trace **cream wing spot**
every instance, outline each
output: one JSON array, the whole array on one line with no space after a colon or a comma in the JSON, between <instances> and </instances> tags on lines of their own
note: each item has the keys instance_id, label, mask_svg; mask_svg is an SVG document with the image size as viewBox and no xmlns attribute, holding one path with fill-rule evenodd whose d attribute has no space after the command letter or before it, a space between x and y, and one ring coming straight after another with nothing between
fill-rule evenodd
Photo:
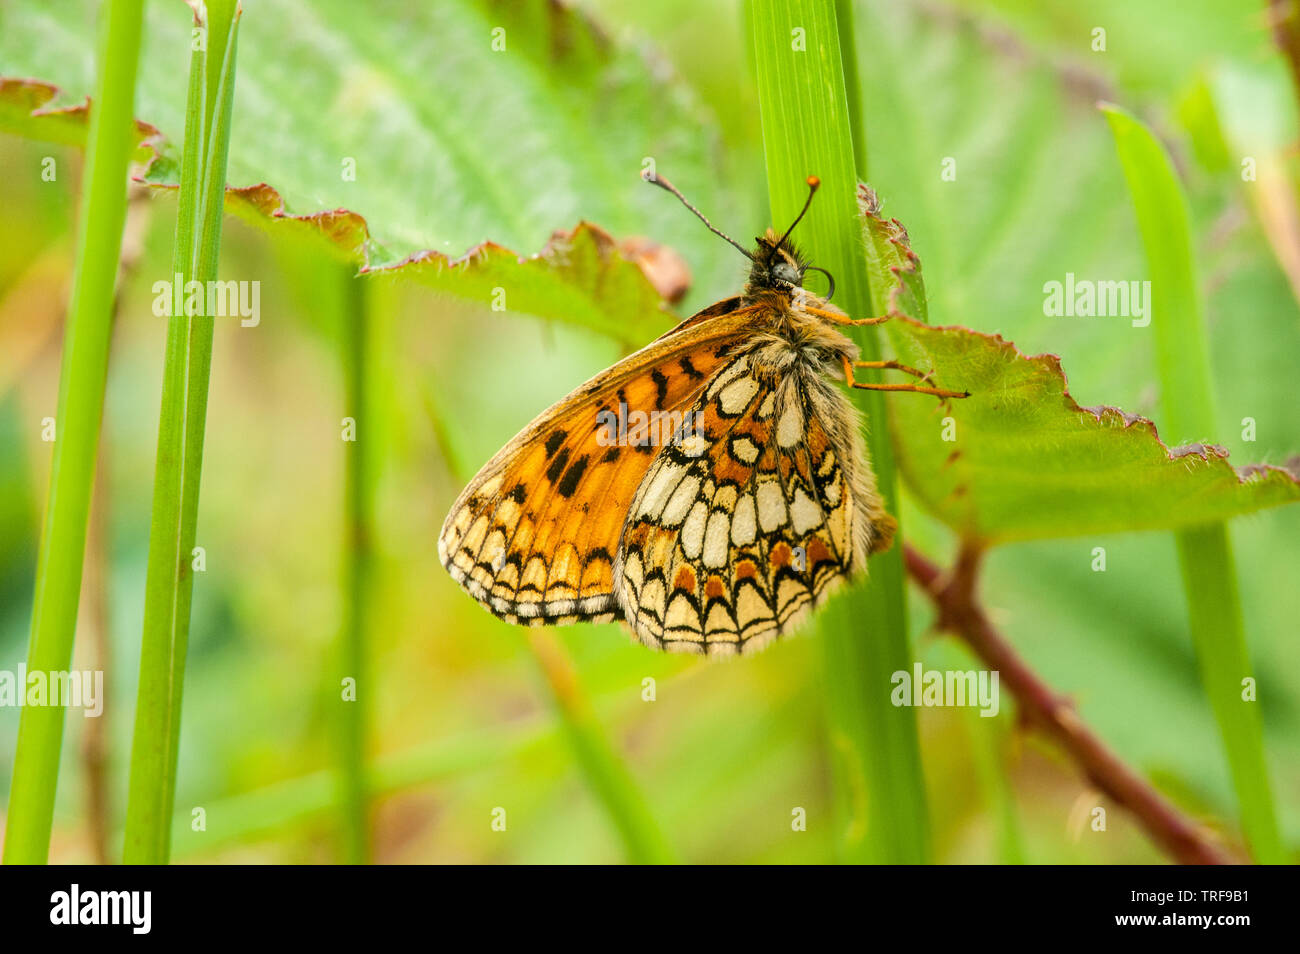
<instances>
[{"instance_id":1,"label":"cream wing spot","mask_svg":"<svg viewBox=\"0 0 1300 954\"><path fill-rule=\"evenodd\" d=\"M669 533L661 532L654 534L650 545L646 550L645 557L648 567L662 567L666 564L674 547L673 536Z\"/></svg>"},{"instance_id":2,"label":"cream wing spot","mask_svg":"<svg viewBox=\"0 0 1300 954\"><path fill-rule=\"evenodd\" d=\"M489 527L489 518L485 515L480 515L474 522L462 541L462 547L477 552L487 534Z\"/></svg>"},{"instance_id":3,"label":"cream wing spot","mask_svg":"<svg viewBox=\"0 0 1300 954\"><path fill-rule=\"evenodd\" d=\"M547 581L548 589L554 586L568 586L568 580L572 574L571 571L577 569L578 558L576 548L570 543L565 542L559 545L552 556L551 565Z\"/></svg>"},{"instance_id":4,"label":"cream wing spot","mask_svg":"<svg viewBox=\"0 0 1300 954\"><path fill-rule=\"evenodd\" d=\"M740 378L729 384L719 393L718 398L719 406L724 413L730 416L737 416L747 407L759 388L759 383L751 375Z\"/></svg>"},{"instance_id":5,"label":"cream wing spot","mask_svg":"<svg viewBox=\"0 0 1300 954\"><path fill-rule=\"evenodd\" d=\"M757 500L759 525L765 534L773 533L786 523L787 517L784 494L777 479L768 477L759 479L757 489Z\"/></svg>"},{"instance_id":6,"label":"cream wing spot","mask_svg":"<svg viewBox=\"0 0 1300 954\"><path fill-rule=\"evenodd\" d=\"M698 614L688 598L679 593L670 602L664 624L666 629L679 630L689 630L697 633L701 631L701 624Z\"/></svg>"},{"instance_id":7,"label":"cream wing spot","mask_svg":"<svg viewBox=\"0 0 1300 954\"><path fill-rule=\"evenodd\" d=\"M698 500L688 514L681 531L681 546L686 557L691 560L698 559L702 551L708 517L708 508L704 501Z\"/></svg>"},{"instance_id":8,"label":"cream wing spot","mask_svg":"<svg viewBox=\"0 0 1300 954\"><path fill-rule=\"evenodd\" d=\"M739 375L746 372L749 367L748 357L743 357L733 362L718 373L708 389L706 395L708 399L712 399L724 388Z\"/></svg>"},{"instance_id":9,"label":"cream wing spot","mask_svg":"<svg viewBox=\"0 0 1300 954\"><path fill-rule=\"evenodd\" d=\"M731 537L732 543L738 546L746 546L755 542L757 529L755 503L752 495L746 494L737 503L733 515L731 527Z\"/></svg>"},{"instance_id":10,"label":"cream wing spot","mask_svg":"<svg viewBox=\"0 0 1300 954\"><path fill-rule=\"evenodd\" d=\"M520 581L520 588L528 587L540 592L545 588L547 568L542 556L535 555L528 560Z\"/></svg>"},{"instance_id":11,"label":"cream wing spot","mask_svg":"<svg viewBox=\"0 0 1300 954\"><path fill-rule=\"evenodd\" d=\"M682 523L696 498L700 487L700 479L691 475L680 480L665 506L662 514L661 521L665 526L674 527Z\"/></svg>"},{"instance_id":12,"label":"cream wing spot","mask_svg":"<svg viewBox=\"0 0 1300 954\"><path fill-rule=\"evenodd\" d=\"M803 416L797 400L788 397L777 423L776 435L778 444L783 448L792 448L801 443L804 438L805 428Z\"/></svg>"},{"instance_id":13,"label":"cream wing spot","mask_svg":"<svg viewBox=\"0 0 1300 954\"><path fill-rule=\"evenodd\" d=\"M805 585L787 577L781 580L778 586L776 602L779 614L784 617L803 600L808 599L809 591Z\"/></svg>"},{"instance_id":14,"label":"cream wing spot","mask_svg":"<svg viewBox=\"0 0 1300 954\"><path fill-rule=\"evenodd\" d=\"M736 606L738 622L743 630L769 623L773 618L771 610L758 592L752 586L743 586L739 593Z\"/></svg>"},{"instance_id":15,"label":"cream wing spot","mask_svg":"<svg viewBox=\"0 0 1300 954\"><path fill-rule=\"evenodd\" d=\"M668 498L684 473L683 467L665 461L658 467L645 492L638 510L638 516L657 516L663 509Z\"/></svg>"},{"instance_id":16,"label":"cream wing spot","mask_svg":"<svg viewBox=\"0 0 1300 954\"><path fill-rule=\"evenodd\" d=\"M710 443L706 437L699 433L692 433L680 442L679 448L684 455L691 458L698 458L708 450Z\"/></svg>"},{"instance_id":17,"label":"cream wing spot","mask_svg":"<svg viewBox=\"0 0 1300 954\"><path fill-rule=\"evenodd\" d=\"M803 534L821 525L824 519L821 507L805 493L802 487L796 489L790 510L794 530L799 534Z\"/></svg>"},{"instance_id":18,"label":"cream wing spot","mask_svg":"<svg viewBox=\"0 0 1300 954\"><path fill-rule=\"evenodd\" d=\"M509 526L513 526L517 521L522 511L519 505L510 497L506 497L499 503L496 515L496 522L502 525Z\"/></svg>"},{"instance_id":19,"label":"cream wing spot","mask_svg":"<svg viewBox=\"0 0 1300 954\"><path fill-rule=\"evenodd\" d=\"M714 511L709 517L705 534L702 558L703 566L711 568L719 568L726 565L729 553L728 542L729 521L727 513L720 511Z\"/></svg>"},{"instance_id":20,"label":"cream wing spot","mask_svg":"<svg viewBox=\"0 0 1300 954\"><path fill-rule=\"evenodd\" d=\"M710 640L738 640L739 636L735 624L723 603L714 603L708 613L705 625L705 635Z\"/></svg>"},{"instance_id":21,"label":"cream wing spot","mask_svg":"<svg viewBox=\"0 0 1300 954\"><path fill-rule=\"evenodd\" d=\"M828 524L834 546L838 554L847 555L851 554L851 539L853 514L851 507L838 507L829 514Z\"/></svg>"},{"instance_id":22,"label":"cream wing spot","mask_svg":"<svg viewBox=\"0 0 1300 954\"><path fill-rule=\"evenodd\" d=\"M640 594L639 605L644 609L652 610L654 615L658 616L662 612L665 599L665 594L662 581L657 578L653 578L648 581Z\"/></svg>"},{"instance_id":23,"label":"cream wing spot","mask_svg":"<svg viewBox=\"0 0 1300 954\"><path fill-rule=\"evenodd\" d=\"M503 555L506 547L506 538L501 529L495 529L488 536L483 545L478 558L479 562L491 564L495 566Z\"/></svg>"},{"instance_id":24,"label":"cream wing spot","mask_svg":"<svg viewBox=\"0 0 1300 954\"><path fill-rule=\"evenodd\" d=\"M747 436L742 436L732 441L732 451L736 458L746 465L753 465L759 455L760 451L756 444Z\"/></svg>"},{"instance_id":25,"label":"cream wing spot","mask_svg":"<svg viewBox=\"0 0 1300 954\"><path fill-rule=\"evenodd\" d=\"M627 558L623 568L623 577L634 589L639 590L644 582L644 566L639 553L632 552Z\"/></svg>"},{"instance_id":26,"label":"cream wing spot","mask_svg":"<svg viewBox=\"0 0 1300 954\"><path fill-rule=\"evenodd\" d=\"M834 472L837 463L834 451L828 448L823 454L822 459L817 472L819 477L823 479L827 478Z\"/></svg>"},{"instance_id":27,"label":"cream wing spot","mask_svg":"<svg viewBox=\"0 0 1300 954\"><path fill-rule=\"evenodd\" d=\"M837 481L827 485L823 491L824 500L832 507L838 507L841 500L841 484Z\"/></svg>"}]
</instances>

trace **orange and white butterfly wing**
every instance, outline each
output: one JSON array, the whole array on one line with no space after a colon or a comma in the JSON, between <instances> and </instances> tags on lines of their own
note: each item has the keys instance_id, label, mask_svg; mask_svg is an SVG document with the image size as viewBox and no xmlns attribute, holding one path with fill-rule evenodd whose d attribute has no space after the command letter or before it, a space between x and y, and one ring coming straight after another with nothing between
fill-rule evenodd
<instances>
[{"instance_id":1,"label":"orange and white butterfly wing","mask_svg":"<svg viewBox=\"0 0 1300 954\"><path fill-rule=\"evenodd\" d=\"M867 553L887 547L894 528L877 495L860 435L858 414L843 394L823 378L794 365L768 362L761 347L737 356L720 369L696 399L697 431L662 449L643 478L630 507L616 567L620 601L629 624L645 644L674 651L721 654L754 651L792 629L833 584L864 567Z\"/></svg>"},{"instance_id":2,"label":"orange and white butterfly wing","mask_svg":"<svg viewBox=\"0 0 1300 954\"><path fill-rule=\"evenodd\" d=\"M633 444L652 430L672 427L673 413L691 404L743 335L747 317L732 298L688 319L664 336L600 374L536 418L483 467L454 503L438 538L439 559L458 583L495 615L514 623L560 623L609 619L618 609L614 588L614 562L627 509L658 448ZM610 418L635 423L639 411L653 420L651 427L629 435L626 444L610 440Z\"/></svg>"}]
</instances>

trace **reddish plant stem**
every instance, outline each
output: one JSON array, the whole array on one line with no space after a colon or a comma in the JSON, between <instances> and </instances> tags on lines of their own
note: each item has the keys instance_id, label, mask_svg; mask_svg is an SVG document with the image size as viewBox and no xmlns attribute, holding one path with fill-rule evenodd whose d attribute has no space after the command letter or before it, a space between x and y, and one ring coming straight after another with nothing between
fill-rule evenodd
<instances>
[{"instance_id":1,"label":"reddish plant stem","mask_svg":"<svg viewBox=\"0 0 1300 954\"><path fill-rule=\"evenodd\" d=\"M1069 699L1051 689L1026 664L992 624L974 595L980 552L964 548L951 572L946 572L908 545L903 552L908 575L926 592L938 610L938 627L961 636L990 668L999 672L999 679L1015 696L1023 717L1057 741L1098 789L1133 813L1144 829L1173 859L1184 864L1227 864L1232 862L1210 839L1209 833L1189 819L1128 766L1083 724Z\"/></svg>"},{"instance_id":2,"label":"reddish plant stem","mask_svg":"<svg viewBox=\"0 0 1300 954\"><path fill-rule=\"evenodd\" d=\"M1276 44L1286 60L1291 76L1294 91L1300 99L1300 8L1295 0L1268 0L1268 19Z\"/></svg>"}]
</instances>

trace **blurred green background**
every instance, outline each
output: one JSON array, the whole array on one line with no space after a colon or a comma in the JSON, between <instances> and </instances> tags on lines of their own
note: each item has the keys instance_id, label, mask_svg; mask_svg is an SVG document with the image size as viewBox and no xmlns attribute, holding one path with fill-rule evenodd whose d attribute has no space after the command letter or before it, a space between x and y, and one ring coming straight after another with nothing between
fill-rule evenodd
<instances>
[{"instance_id":1,"label":"blurred green background","mask_svg":"<svg viewBox=\"0 0 1300 954\"><path fill-rule=\"evenodd\" d=\"M1003 334L1027 353L1057 352L1081 405L1109 404L1159 419L1151 334L1120 319L1045 318L1042 284L1066 276L1141 280L1145 270L1128 195L1098 98L1141 114L1168 142L1192 199L1220 419L1217 434L1162 436L1224 444L1236 463L1281 462L1300 448L1294 385L1299 356L1294 93L1261 4L1195 3L884 0L853 4L870 183L908 230L924 265L932 321ZM302 4L246 3L229 184L271 183L296 214L346 207L367 216L374 265L429 247L455 254L486 238L526 255L581 218L679 250L694 278L679 315L737 291L745 263L637 175L649 155L720 227L743 239L768 226L758 112L739 3L583 3L595 27L570 31L545 4L535 16L493 4L449 3L432 30L412 30L402 4L379 3L368 27ZM457 588L436 561L436 532L465 477L542 408L641 342L481 306L399 279L368 279L374 360L365 451L376 494L367 641L376 860L394 862L606 862L624 857L617 835L575 765L524 631L495 621ZM218 321L199 530L208 568L196 580L177 798L178 816L205 808L207 831L177 827L176 861L323 862L337 859L334 727L343 558L343 285L355 268L284 228L231 217L226 224L221 277L261 282L261 325ZM697 862L813 862L835 858L819 655L807 637L729 665L668 658L635 646L613 625L558 630L600 718L680 857ZM987 560L982 591L998 625L1046 682L1076 699L1083 720L1187 812L1236 845L1232 788L1193 658L1172 535L1148 533L1000 547ZM77 645L77 665L107 669L108 703L99 723L70 714L51 860L85 861L118 854L137 673L165 324L151 312L153 282L169 275L175 199L143 186L132 202ZM0 669L14 669L26 654L34 566L49 463L40 420L54 414L81 158L77 149L0 134ZM1119 864L1163 859L1122 810L1103 801L1053 746L1019 730L1007 693L996 721L951 708L919 711L936 861ZM1289 507L1234 521L1232 530L1276 796L1286 844L1300 844L1299 511ZM84 3L0 3L0 75L49 79L75 104L89 87L92 14ZM180 140L187 12L153 2L137 113ZM911 594L916 658L928 668L977 668L960 643L930 634L931 610ZM955 545L944 527L905 502L909 542L945 560ZM502 16L523 66L466 52ZM18 710L0 709L0 795L8 790ZM1109 806L1107 831L1087 827L1088 807ZM358 182L339 179L340 156L357 158ZM63 170L54 183L39 176L47 155ZM494 807L508 809L508 831L491 830ZM1107 548L1107 572L1090 570L1096 546ZM793 808L807 809L807 831L791 831ZM656 700L642 701L644 679L657 680ZM1244 157L1262 172L1243 182Z\"/></svg>"}]
</instances>

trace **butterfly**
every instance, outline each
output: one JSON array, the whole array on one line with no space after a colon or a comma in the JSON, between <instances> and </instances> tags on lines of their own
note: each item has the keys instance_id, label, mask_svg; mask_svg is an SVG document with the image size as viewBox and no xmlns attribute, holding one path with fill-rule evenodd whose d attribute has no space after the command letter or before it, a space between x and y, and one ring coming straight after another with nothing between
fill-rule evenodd
<instances>
[{"instance_id":1,"label":"butterfly","mask_svg":"<svg viewBox=\"0 0 1300 954\"><path fill-rule=\"evenodd\" d=\"M855 381L854 368L891 368L927 381L930 375L894 361L859 361L857 347L841 328L881 323L885 318L853 319L828 302L835 289L832 275L807 263L789 239L820 185L814 176L800 215L780 238L769 228L751 252L720 231L667 180L648 171L643 178L673 194L713 232L741 251L752 263L743 292L706 308L596 376L537 417L487 463L456 500L439 535L439 558L455 581L493 614L511 623L533 625L622 620L647 647L722 656L758 650L795 628L836 584L865 570L867 556L889 547L897 523L885 512L863 441L860 416L840 387L913 391L950 399L968 395L919 384L881 384ZM802 286L809 270L823 273L830 286L824 298Z\"/></svg>"}]
</instances>

